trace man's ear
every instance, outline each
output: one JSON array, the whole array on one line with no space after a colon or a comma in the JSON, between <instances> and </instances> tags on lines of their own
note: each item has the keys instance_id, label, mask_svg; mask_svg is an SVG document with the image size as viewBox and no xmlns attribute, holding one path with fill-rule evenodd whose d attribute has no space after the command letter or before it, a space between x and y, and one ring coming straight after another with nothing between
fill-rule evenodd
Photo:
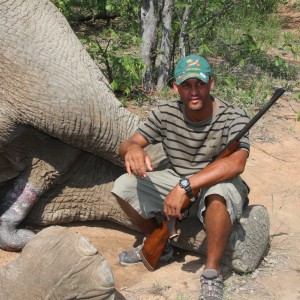
<instances>
[{"instance_id":1,"label":"man's ear","mask_svg":"<svg viewBox=\"0 0 300 300\"><path fill-rule=\"evenodd\" d=\"M210 90L212 90L214 87L214 82L215 82L213 77L211 77L209 82L210 86Z\"/></svg>"},{"instance_id":2,"label":"man's ear","mask_svg":"<svg viewBox=\"0 0 300 300\"><path fill-rule=\"evenodd\" d=\"M174 89L177 94L178 92L178 86L174 80L173 85L173 89Z\"/></svg>"}]
</instances>

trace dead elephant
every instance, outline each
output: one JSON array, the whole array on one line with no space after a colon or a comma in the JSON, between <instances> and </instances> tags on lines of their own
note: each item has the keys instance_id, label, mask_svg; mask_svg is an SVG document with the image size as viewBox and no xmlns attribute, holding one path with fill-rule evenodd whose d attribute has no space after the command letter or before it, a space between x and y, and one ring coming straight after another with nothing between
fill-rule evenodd
<instances>
[{"instance_id":1,"label":"dead elephant","mask_svg":"<svg viewBox=\"0 0 300 300\"><path fill-rule=\"evenodd\" d=\"M80 43L65 19L50 1L42 0L0 0L0 126L0 153L1 187L0 248L17 252L22 249L34 235L31 231L20 229L19 224L24 221L31 224L46 225L61 224L73 221L98 220L109 220L135 229L124 214L110 193L113 181L124 171L117 152L120 143L135 131L140 122L139 118L124 108L114 95L106 79ZM269 220L267 210L261 205L247 208L241 223L235 226L228 244L227 251L223 261L238 272L250 272L256 268L267 248L269 239ZM177 247L194 251L200 251L205 254L205 236L199 225L188 226L193 219L192 212L190 218L180 225L181 235L176 243ZM157 167L164 162L164 155L160 144L147 149Z\"/></svg>"}]
</instances>

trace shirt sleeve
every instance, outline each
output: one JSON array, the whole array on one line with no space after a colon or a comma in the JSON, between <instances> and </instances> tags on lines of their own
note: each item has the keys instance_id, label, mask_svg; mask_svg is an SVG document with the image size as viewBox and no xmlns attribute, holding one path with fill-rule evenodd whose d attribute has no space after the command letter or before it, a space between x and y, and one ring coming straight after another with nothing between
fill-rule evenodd
<instances>
[{"instance_id":1,"label":"shirt sleeve","mask_svg":"<svg viewBox=\"0 0 300 300\"><path fill-rule=\"evenodd\" d=\"M140 134L147 139L150 144L155 144L161 142L162 142L162 137L161 130L162 132L161 112L159 106L157 106L150 112L149 116L146 121L142 124L138 130L139 135Z\"/></svg>"}]
</instances>

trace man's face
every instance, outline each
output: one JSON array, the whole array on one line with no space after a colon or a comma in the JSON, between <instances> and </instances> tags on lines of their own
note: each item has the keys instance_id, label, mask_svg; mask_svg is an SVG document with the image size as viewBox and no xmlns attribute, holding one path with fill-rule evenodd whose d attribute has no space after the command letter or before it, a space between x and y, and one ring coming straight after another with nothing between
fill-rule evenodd
<instances>
[{"instance_id":1,"label":"man's face","mask_svg":"<svg viewBox=\"0 0 300 300\"><path fill-rule=\"evenodd\" d=\"M214 81L213 78L210 78L209 82L205 83L198 79L190 79L186 80L181 84L179 85L174 82L173 87L176 92L180 95L181 99L185 106L187 110L194 111L198 111L204 108L206 104L210 103L210 92L214 85Z\"/></svg>"}]
</instances>

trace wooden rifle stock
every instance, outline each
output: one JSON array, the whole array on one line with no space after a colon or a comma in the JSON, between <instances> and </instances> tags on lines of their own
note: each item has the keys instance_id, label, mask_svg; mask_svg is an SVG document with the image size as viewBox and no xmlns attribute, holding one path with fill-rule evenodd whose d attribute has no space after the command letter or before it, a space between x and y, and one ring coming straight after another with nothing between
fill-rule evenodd
<instances>
[{"instance_id":1,"label":"wooden rifle stock","mask_svg":"<svg viewBox=\"0 0 300 300\"><path fill-rule=\"evenodd\" d=\"M153 271L155 270L159 262L161 255L167 244L168 240L173 238L178 235L176 228L176 218L173 217L169 220L164 220L150 235L145 241L140 253L142 261L149 271ZM217 160L227 157L237 150L239 146L240 140L265 113L280 97L286 90L282 88L278 88L274 93L272 97L269 101L250 121L228 144L223 150L210 164ZM185 211L192 203L188 197L186 197L183 204L181 211ZM200 189L196 189L198 190L193 190L193 194L197 195Z\"/></svg>"}]
</instances>

